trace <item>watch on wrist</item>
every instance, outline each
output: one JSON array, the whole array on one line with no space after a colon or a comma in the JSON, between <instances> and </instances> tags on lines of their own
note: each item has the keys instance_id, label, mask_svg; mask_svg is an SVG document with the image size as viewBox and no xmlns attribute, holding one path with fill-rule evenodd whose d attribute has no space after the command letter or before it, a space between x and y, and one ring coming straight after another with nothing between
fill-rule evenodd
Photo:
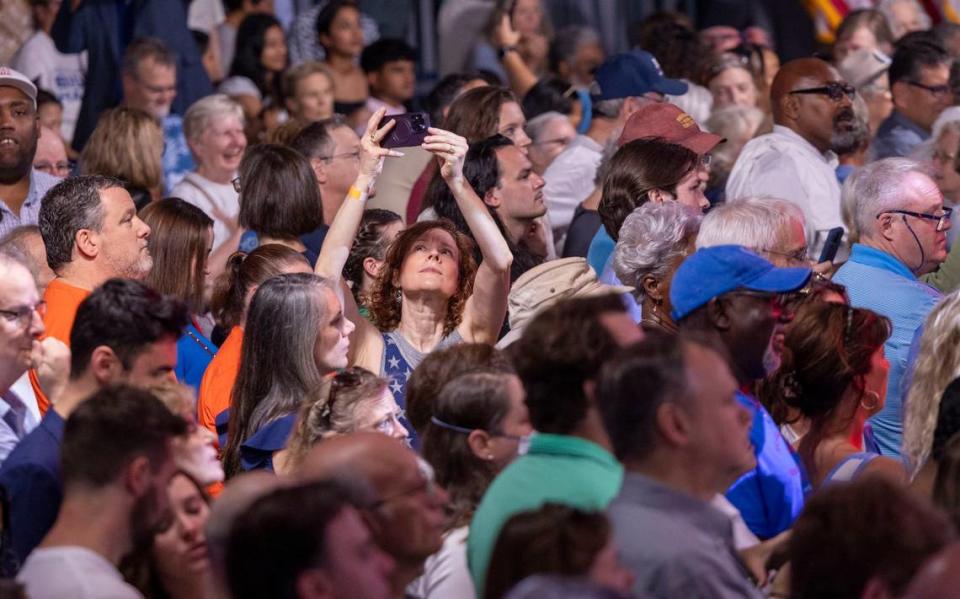
<instances>
[{"instance_id":1,"label":"watch on wrist","mask_svg":"<svg viewBox=\"0 0 960 599\"><path fill-rule=\"evenodd\" d=\"M515 45L509 45L501 47L497 51L498 59L502 61L508 52L514 52L519 51Z\"/></svg>"}]
</instances>

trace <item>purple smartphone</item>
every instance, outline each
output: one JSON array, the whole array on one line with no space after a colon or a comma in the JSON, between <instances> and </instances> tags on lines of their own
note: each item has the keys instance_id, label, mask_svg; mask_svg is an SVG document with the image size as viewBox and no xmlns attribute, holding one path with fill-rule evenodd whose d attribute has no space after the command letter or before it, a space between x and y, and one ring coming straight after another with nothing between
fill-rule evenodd
<instances>
[{"instance_id":1,"label":"purple smartphone","mask_svg":"<svg viewBox=\"0 0 960 599\"><path fill-rule=\"evenodd\" d=\"M396 123L387 136L381 143L381 147L388 148L411 147L421 145L428 134L427 129L431 126L429 114L424 112L409 113L384 117L379 126L385 125L387 121L394 120Z\"/></svg>"}]
</instances>

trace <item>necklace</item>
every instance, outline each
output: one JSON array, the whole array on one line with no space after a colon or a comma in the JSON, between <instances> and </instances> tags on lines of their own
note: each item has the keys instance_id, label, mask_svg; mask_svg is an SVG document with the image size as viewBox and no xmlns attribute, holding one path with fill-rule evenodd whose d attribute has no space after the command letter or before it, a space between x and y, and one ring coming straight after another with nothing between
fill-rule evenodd
<instances>
[{"instance_id":1,"label":"necklace","mask_svg":"<svg viewBox=\"0 0 960 599\"><path fill-rule=\"evenodd\" d=\"M205 352L211 356L211 357L215 355L213 351L195 334L191 330L187 329L186 332L189 337L202 347Z\"/></svg>"}]
</instances>

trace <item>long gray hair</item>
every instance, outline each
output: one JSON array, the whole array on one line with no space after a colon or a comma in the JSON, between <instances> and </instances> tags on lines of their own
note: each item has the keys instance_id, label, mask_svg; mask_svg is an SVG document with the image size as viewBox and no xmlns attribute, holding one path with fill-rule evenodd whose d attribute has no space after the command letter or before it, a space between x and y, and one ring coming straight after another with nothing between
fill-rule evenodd
<instances>
[{"instance_id":1,"label":"long gray hair","mask_svg":"<svg viewBox=\"0 0 960 599\"><path fill-rule=\"evenodd\" d=\"M251 302L245 327L240 365L232 395L228 439L224 454L224 465L228 477L240 472L239 448L241 444L266 424L283 416L296 413L300 405L320 390L327 370L315 361L315 348L318 333L328 317L325 289L335 293L333 285L328 281L313 274L296 273L279 275L268 280L259 287Z\"/></svg>"}]
</instances>

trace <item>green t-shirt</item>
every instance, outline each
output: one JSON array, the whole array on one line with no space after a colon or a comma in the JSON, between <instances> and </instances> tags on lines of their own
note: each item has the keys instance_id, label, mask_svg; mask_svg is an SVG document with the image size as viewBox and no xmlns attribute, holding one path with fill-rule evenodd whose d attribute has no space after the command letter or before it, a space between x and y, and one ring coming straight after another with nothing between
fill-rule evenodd
<instances>
[{"instance_id":1,"label":"green t-shirt","mask_svg":"<svg viewBox=\"0 0 960 599\"><path fill-rule=\"evenodd\" d=\"M491 554L502 526L509 518L518 513L537 509L546 503L557 503L589 511L603 511L618 493L623 480L623 468L613 455L595 443L579 437L538 433L532 437L528 452L514 461L494 480L485 494L471 522L467 548L470 571L479 597L484 596L484 584Z\"/></svg>"}]
</instances>

